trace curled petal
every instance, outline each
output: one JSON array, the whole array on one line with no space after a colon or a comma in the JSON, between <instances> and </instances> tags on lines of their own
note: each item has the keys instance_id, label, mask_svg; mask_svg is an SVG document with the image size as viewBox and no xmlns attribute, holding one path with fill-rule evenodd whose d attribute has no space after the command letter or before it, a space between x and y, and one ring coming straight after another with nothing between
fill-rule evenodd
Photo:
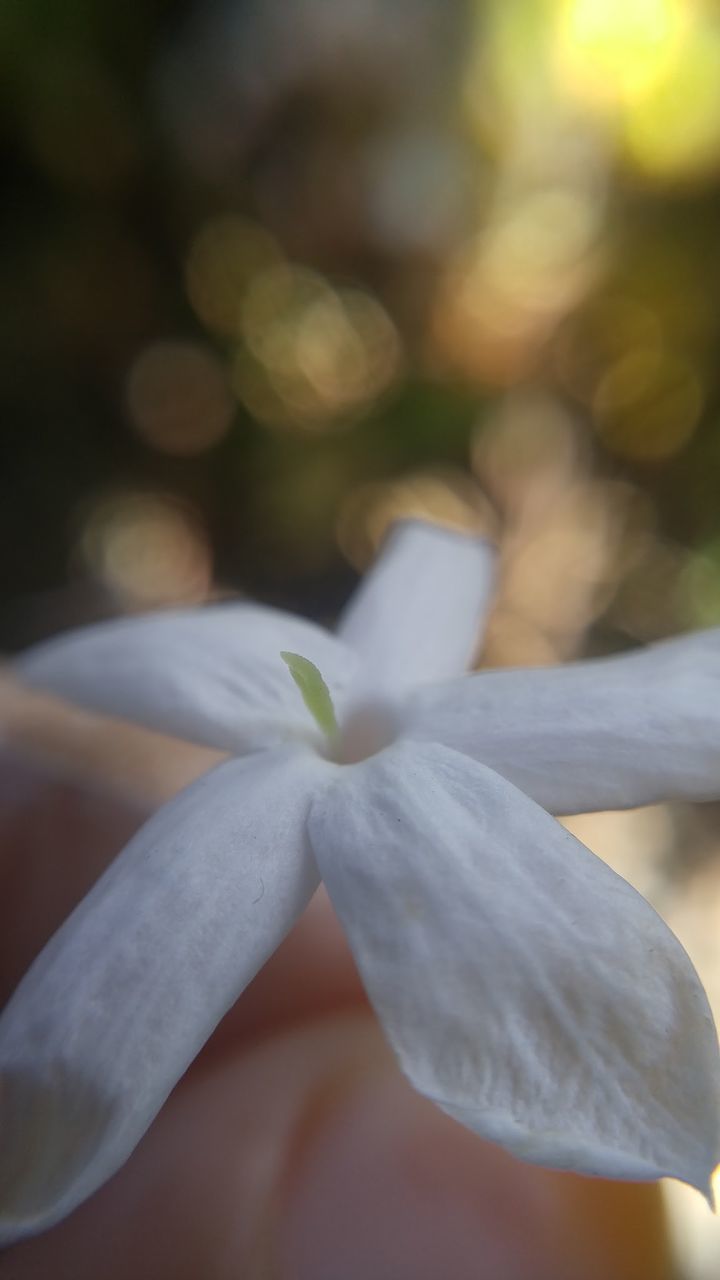
<instances>
[{"instance_id":1,"label":"curled petal","mask_svg":"<svg viewBox=\"0 0 720 1280\"><path fill-rule=\"evenodd\" d=\"M242 604L224 604L191 611L172 611L115 621L69 633L28 650L16 663L17 674L28 684L63 697L86 708L131 720L150 728L222 750L242 753L287 737L315 737L315 730L280 657L281 649L301 652L319 667L332 694L339 697L354 674L357 662L352 652L317 625L272 609Z\"/></svg>"},{"instance_id":2,"label":"curled petal","mask_svg":"<svg viewBox=\"0 0 720 1280\"><path fill-rule=\"evenodd\" d=\"M316 866L304 831L311 791L332 767L308 752L294 749L262 754L220 766L181 793L146 824L53 937L27 973L0 1018L0 1243L39 1231L69 1212L123 1164L176 1082L235 999L285 935L317 886Z\"/></svg>"},{"instance_id":3,"label":"curled petal","mask_svg":"<svg viewBox=\"0 0 720 1280\"><path fill-rule=\"evenodd\" d=\"M413 520L400 523L393 527L374 566L369 571L339 622L338 636L361 656L376 685L395 691L457 674L467 669L477 643L494 588L495 550L486 539Z\"/></svg>"},{"instance_id":4,"label":"curled petal","mask_svg":"<svg viewBox=\"0 0 720 1280\"><path fill-rule=\"evenodd\" d=\"M669 1174L707 1191L710 1174L720 1155L720 1095L717 1039L704 991L683 948L645 900L542 810L496 774L444 746L402 742L350 770L314 799L308 826L321 873L348 934L363 980L402 1066L416 1088L469 1128L536 1163L610 1177L651 1179Z\"/></svg>"},{"instance_id":5,"label":"curled petal","mask_svg":"<svg viewBox=\"0 0 720 1280\"><path fill-rule=\"evenodd\" d=\"M490 766L552 813L564 814L633 807L673 798L700 801L720 798L720 628L654 645L633 654L549 668L484 672L413 693L405 709L404 732L410 737L441 742Z\"/></svg>"}]
</instances>

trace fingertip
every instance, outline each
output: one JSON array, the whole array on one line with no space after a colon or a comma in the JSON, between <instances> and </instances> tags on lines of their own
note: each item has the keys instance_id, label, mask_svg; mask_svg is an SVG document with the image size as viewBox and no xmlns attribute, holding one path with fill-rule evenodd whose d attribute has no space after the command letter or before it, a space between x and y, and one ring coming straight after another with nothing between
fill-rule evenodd
<instances>
[{"instance_id":1,"label":"fingertip","mask_svg":"<svg viewBox=\"0 0 720 1280\"><path fill-rule=\"evenodd\" d=\"M387 1053L369 1016L360 1016L318 1023L280 1035L245 1053L238 1051L214 1064L208 1071L189 1076L180 1084L139 1146L119 1173L67 1219L44 1234L9 1249L0 1260L0 1276L15 1280L128 1280L151 1275L154 1280L248 1280L260 1268L264 1268L279 1231L280 1192L299 1147L324 1117L323 1098L333 1097L388 1062Z\"/></svg>"},{"instance_id":2,"label":"fingertip","mask_svg":"<svg viewBox=\"0 0 720 1280\"><path fill-rule=\"evenodd\" d=\"M370 1015L358 1014L292 1029L244 1052L238 1052L182 1082L133 1156L112 1181L60 1226L7 1252L0 1261L0 1276L12 1280L121 1280L150 1275L155 1280L327 1280L438 1280L529 1280L669 1280L669 1256L656 1186L605 1183L542 1170L522 1163L466 1131L413 1092L399 1075Z\"/></svg>"},{"instance_id":3,"label":"fingertip","mask_svg":"<svg viewBox=\"0 0 720 1280\"><path fill-rule=\"evenodd\" d=\"M670 1280L670 1259L657 1186L606 1183L532 1167L467 1132L414 1092L396 1072L375 1075L353 1096L339 1099L334 1116L314 1131L293 1171L283 1218L278 1273L282 1280L388 1280L435 1280L442 1274L457 1280L572 1280Z\"/></svg>"}]
</instances>

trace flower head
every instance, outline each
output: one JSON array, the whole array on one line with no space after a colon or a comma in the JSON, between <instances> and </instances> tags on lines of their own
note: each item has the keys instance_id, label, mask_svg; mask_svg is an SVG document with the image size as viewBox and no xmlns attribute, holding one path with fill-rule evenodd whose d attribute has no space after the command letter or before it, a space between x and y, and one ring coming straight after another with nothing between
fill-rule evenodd
<instances>
[{"instance_id":1,"label":"flower head","mask_svg":"<svg viewBox=\"0 0 720 1280\"><path fill-rule=\"evenodd\" d=\"M706 1191L720 1152L720 1076L716 1033L702 986L681 946L646 901L559 825L550 814L638 805L673 796L701 800L720 796L720 634L711 631L622 657L543 670L458 675L468 666L492 589L492 550L483 542L413 523L398 527L341 620L336 638L307 622L256 606L230 605L106 624L39 646L19 662L23 680L71 699L235 754L165 805L138 833L38 957L0 1018L0 1232L5 1241L42 1229L74 1208L122 1164L216 1024L289 930L322 877L345 928L366 989L403 1069L415 1087L466 1126L528 1160L587 1173L630 1178L678 1177Z\"/></svg>"}]
</instances>

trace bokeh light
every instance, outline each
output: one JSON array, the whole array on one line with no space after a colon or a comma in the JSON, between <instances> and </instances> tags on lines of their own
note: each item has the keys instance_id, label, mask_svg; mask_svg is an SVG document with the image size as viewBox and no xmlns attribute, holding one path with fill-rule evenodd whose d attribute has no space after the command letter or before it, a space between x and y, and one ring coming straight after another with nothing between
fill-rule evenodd
<instances>
[{"instance_id":1,"label":"bokeh light","mask_svg":"<svg viewBox=\"0 0 720 1280\"><path fill-rule=\"evenodd\" d=\"M510 517L536 507L544 509L566 490L584 462L584 443L577 423L558 399L541 392L529 390L506 396L495 414L474 432L471 444L471 465L484 491L489 493L505 516Z\"/></svg>"},{"instance_id":2,"label":"bokeh light","mask_svg":"<svg viewBox=\"0 0 720 1280\"><path fill-rule=\"evenodd\" d=\"M198 344L181 341L162 341L150 345L139 354L127 374L126 399L129 417L136 431L155 449L177 456L194 456L215 445L229 429L235 408L224 367L210 349Z\"/></svg>"},{"instance_id":3,"label":"bokeh light","mask_svg":"<svg viewBox=\"0 0 720 1280\"><path fill-rule=\"evenodd\" d=\"M185 261L185 284L190 301L198 316L212 331L224 336L236 337L239 329L241 304L248 284L256 273L281 259L280 250L269 233L251 220L230 213L216 216L204 223L192 241Z\"/></svg>"},{"instance_id":4,"label":"bokeh light","mask_svg":"<svg viewBox=\"0 0 720 1280\"><path fill-rule=\"evenodd\" d=\"M273 426L295 427L313 432L345 422L388 389L401 368L401 349L397 330L384 308L366 292L355 289L335 289L317 273L285 263L257 274L250 282L241 304L240 327L244 343L237 353L233 368L233 386L239 398L259 420Z\"/></svg>"},{"instance_id":5,"label":"bokeh light","mask_svg":"<svg viewBox=\"0 0 720 1280\"><path fill-rule=\"evenodd\" d=\"M504 516L500 584L496 607L490 625L483 656L490 665L537 665L574 657L592 622L609 608L620 585L645 551L651 515L641 497L629 482L595 478L579 424L559 402L541 394L519 393L506 399L501 411L476 434L472 455L474 468L484 491L492 494Z\"/></svg>"},{"instance_id":6,"label":"bokeh light","mask_svg":"<svg viewBox=\"0 0 720 1280\"><path fill-rule=\"evenodd\" d=\"M692 619L692 613L685 603L682 583L687 566L688 553L680 546L659 538L655 529L650 527L635 542L635 555L626 568L608 612L608 619L620 633L637 642L648 642L683 631ZM646 512L649 524L654 514L652 505L647 501Z\"/></svg>"},{"instance_id":7,"label":"bokeh light","mask_svg":"<svg viewBox=\"0 0 720 1280\"><path fill-rule=\"evenodd\" d=\"M176 500L157 494L129 492L100 498L93 505L85 518L77 549L80 562L108 591L124 610L142 610L180 604L196 604L208 598L212 584L212 557L206 534L197 518Z\"/></svg>"},{"instance_id":8,"label":"bokeh light","mask_svg":"<svg viewBox=\"0 0 720 1280\"><path fill-rule=\"evenodd\" d=\"M510 385L529 371L560 317L585 293L597 267L596 241L599 228L600 208L590 193L565 184L544 186L504 200L488 224L487 230L466 246L451 260L440 287L433 319L432 340L436 358L472 380Z\"/></svg>"},{"instance_id":9,"label":"bokeh light","mask_svg":"<svg viewBox=\"0 0 720 1280\"><path fill-rule=\"evenodd\" d=\"M358 569L363 570L371 563L391 525L398 520L415 518L494 539L499 529L497 515L482 490L461 470L439 469L408 474L395 481L372 483L356 488L345 501L340 511L337 529L339 543L345 555Z\"/></svg>"},{"instance_id":10,"label":"bokeh light","mask_svg":"<svg viewBox=\"0 0 720 1280\"><path fill-rule=\"evenodd\" d=\"M666 458L680 449L689 439L697 425L703 405L704 394L698 373L688 362L676 356L666 355L662 360L657 352L640 350L622 357L613 364L600 381L592 401L598 431L609 448L630 458L650 461Z\"/></svg>"}]
</instances>

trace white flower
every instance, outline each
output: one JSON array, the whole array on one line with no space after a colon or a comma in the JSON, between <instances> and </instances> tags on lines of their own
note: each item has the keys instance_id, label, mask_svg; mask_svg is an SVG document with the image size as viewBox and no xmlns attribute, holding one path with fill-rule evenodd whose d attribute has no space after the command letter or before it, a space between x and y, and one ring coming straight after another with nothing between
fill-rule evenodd
<instances>
[{"instance_id":1,"label":"white flower","mask_svg":"<svg viewBox=\"0 0 720 1280\"><path fill-rule=\"evenodd\" d=\"M705 1191L720 1152L717 1038L705 995L685 952L648 903L549 816L679 797L699 800L720 797L720 633L708 632L626 656L550 669L482 673L449 680L467 665L491 591L492 555L486 543L413 523L398 528L332 637L314 625L262 607L232 605L111 623L51 642L27 654L18 667L23 679L81 704L236 753L158 811L125 849L36 960L0 1019L0 1228L5 1241L42 1229L74 1208L122 1164L219 1020L291 927L323 876L386 1034L413 1085L463 1124L520 1156L550 1166L626 1178L677 1177ZM329 745L307 712L279 654L287 649L315 662L331 691L341 729Z\"/></svg>"}]
</instances>

